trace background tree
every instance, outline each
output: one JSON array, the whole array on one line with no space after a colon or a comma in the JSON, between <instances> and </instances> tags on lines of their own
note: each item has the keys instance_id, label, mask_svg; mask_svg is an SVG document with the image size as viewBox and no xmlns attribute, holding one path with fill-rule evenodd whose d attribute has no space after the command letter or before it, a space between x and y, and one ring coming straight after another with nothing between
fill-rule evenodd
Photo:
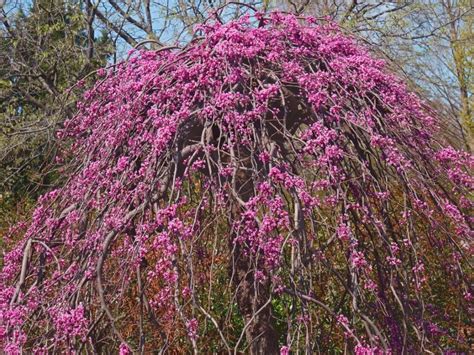
<instances>
[{"instance_id":1,"label":"background tree","mask_svg":"<svg viewBox=\"0 0 474 355\"><path fill-rule=\"evenodd\" d=\"M231 2L221 0L213 1L180 0L174 1L139 0L104 0L95 2L94 8L99 22L109 33L110 37L114 39L120 52L125 48L134 47L141 42L149 42L142 44L146 47L156 48L162 45L184 44L190 40L194 32L193 27L207 20L216 11L220 9L226 4ZM249 11L249 6L267 8L266 3L258 0L247 0L240 3L235 1L234 6L227 6L223 15L226 20L239 17ZM247 6L237 6L242 3Z\"/></svg>"},{"instance_id":2,"label":"background tree","mask_svg":"<svg viewBox=\"0 0 474 355\"><path fill-rule=\"evenodd\" d=\"M105 61L111 50L106 37L95 38L90 36L91 31L80 2L56 0L37 0L28 5L24 4L21 8L9 2L3 4L0 9L0 44L1 48L0 55L0 210L3 216L2 225L8 221L7 215L11 212L20 212L27 205L21 203L19 211L14 207L23 199L32 201L48 186L54 174L51 166L54 155L54 133L60 123L72 115L75 110L76 94L82 91L77 85L73 91L67 91L79 80L95 68L105 65Z\"/></svg>"}]
</instances>

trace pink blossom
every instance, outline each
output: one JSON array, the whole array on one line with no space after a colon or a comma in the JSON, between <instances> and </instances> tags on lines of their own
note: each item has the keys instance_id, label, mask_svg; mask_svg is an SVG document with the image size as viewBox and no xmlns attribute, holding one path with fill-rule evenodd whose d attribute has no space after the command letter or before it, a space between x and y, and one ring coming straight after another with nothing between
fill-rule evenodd
<instances>
[{"instance_id":1,"label":"pink blossom","mask_svg":"<svg viewBox=\"0 0 474 355\"><path fill-rule=\"evenodd\" d=\"M129 346L123 343L121 343L119 349L119 354L122 355L129 355L133 353L131 352L129 347L127 347Z\"/></svg>"},{"instance_id":2,"label":"pink blossom","mask_svg":"<svg viewBox=\"0 0 474 355\"><path fill-rule=\"evenodd\" d=\"M198 321L194 318L189 320L186 323L186 327L188 332L188 336L192 339L197 339Z\"/></svg>"}]
</instances>

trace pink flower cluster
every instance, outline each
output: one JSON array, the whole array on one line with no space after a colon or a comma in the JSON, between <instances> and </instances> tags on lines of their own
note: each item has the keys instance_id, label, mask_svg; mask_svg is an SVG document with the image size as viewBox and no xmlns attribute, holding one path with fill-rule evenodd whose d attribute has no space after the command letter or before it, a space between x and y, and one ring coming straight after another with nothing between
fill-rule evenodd
<instances>
[{"instance_id":1,"label":"pink flower cluster","mask_svg":"<svg viewBox=\"0 0 474 355\"><path fill-rule=\"evenodd\" d=\"M56 339L62 339L70 337L79 337L83 341L87 340L85 338L89 325L84 313L84 308L82 304L80 304L74 309L70 309L52 308L50 312L56 331Z\"/></svg>"}]
</instances>

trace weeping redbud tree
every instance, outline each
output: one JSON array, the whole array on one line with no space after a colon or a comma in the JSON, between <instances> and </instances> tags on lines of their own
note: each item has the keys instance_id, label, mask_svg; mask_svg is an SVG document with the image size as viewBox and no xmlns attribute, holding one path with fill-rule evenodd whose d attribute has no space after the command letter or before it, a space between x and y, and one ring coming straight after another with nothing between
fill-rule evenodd
<instances>
[{"instance_id":1,"label":"weeping redbud tree","mask_svg":"<svg viewBox=\"0 0 474 355\"><path fill-rule=\"evenodd\" d=\"M472 156L443 144L435 115L377 60L333 25L280 13L258 14L225 24L209 22L198 29L202 34L183 48L163 48L157 51L135 51L127 61L99 73L101 79L84 97L74 118L66 122L60 134L63 144L64 184L41 198L30 222L12 228L9 252L4 255L0 293L1 343L5 353L115 352L128 353L184 352L321 353L348 351L363 354L440 352L469 350L467 331L472 313L472 270L468 261L472 246Z\"/></svg>"}]
</instances>

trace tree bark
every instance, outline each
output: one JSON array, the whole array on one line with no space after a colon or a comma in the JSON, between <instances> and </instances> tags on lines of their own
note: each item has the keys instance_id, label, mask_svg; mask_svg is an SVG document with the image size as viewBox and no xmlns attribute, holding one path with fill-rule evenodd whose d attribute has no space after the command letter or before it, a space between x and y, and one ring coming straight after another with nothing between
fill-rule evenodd
<instances>
[{"instance_id":1,"label":"tree bark","mask_svg":"<svg viewBox=\"0 0 474 355\"><path fill-rule=\"evenodd\" d=\"M269 302L270 292L270 281L267 280L263 282L255 280L255 269L252 265L252 257L246 254L241 245L235 245L233 253L234 265L233 264L234 277L233 281L236 292L236 298L239 310L247 327L245 333L249 351L252 354L279 354L278 339L278 334L275 328L272 312L271 302Z\"/></svg>"},{"instance_id":2,"label":"tree bark","mask_svg":"<svg viewBox=\"0 0 474 355\"><path fill-rule=\"evenodd\" d=\"M235 292L237 304L245 326L245 336L250 354L279 354L278 338L278 334L275 327L275 320L272 315L271 294L271 283L269 278L263 280L256 280L255 273L258 270L264 270L264 263L257 261L263 259L263 256L252 254L243 243L235 243L235 234L230 239L230 249L232 252L230 271L233 277L232 281ZM237 195L245 202L254 196L254 187L249 160L244 158L251 152L246 152L243 148L238 157L246 169L238 169L234 182L234 188ZM235 201L231 213L231 224L240 218L240 205Z\"/></svg>"}]
</instances>

